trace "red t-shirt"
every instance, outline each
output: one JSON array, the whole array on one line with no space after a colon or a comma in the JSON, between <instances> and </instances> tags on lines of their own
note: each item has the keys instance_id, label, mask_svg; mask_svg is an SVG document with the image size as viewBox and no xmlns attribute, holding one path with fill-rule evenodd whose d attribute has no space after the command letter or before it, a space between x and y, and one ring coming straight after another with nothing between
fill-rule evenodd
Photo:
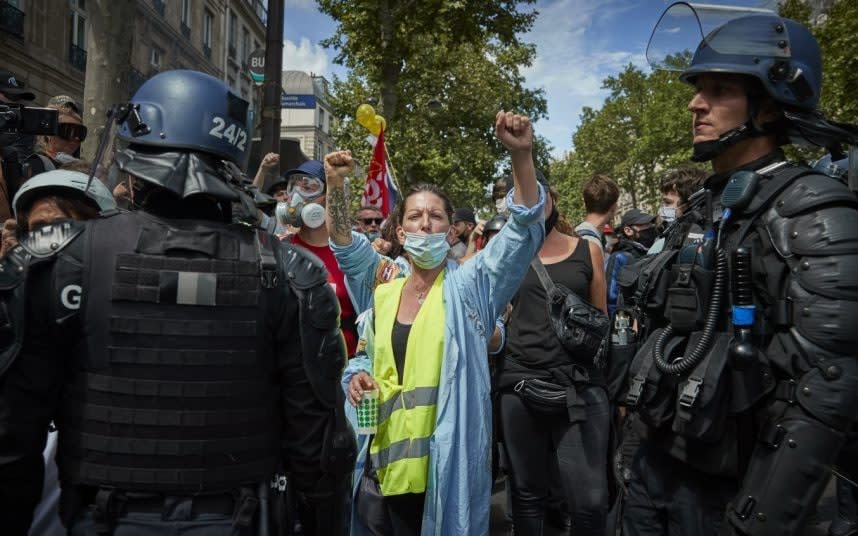
<instances>
[{"instance_id":1,"label":"red t-shirt","mask_svg":"<svg viewBox=\"0 0 858 536\"><path fill-rule=\"evenodd\" d=\"M329 272L329 284L333 287L340 305L341 311L340 321L349 356L353 355L356 349L357 337L355 325L355 313L346 288L344 276L337 262L333 252L329 246L314 246L306 243L296 234L290 237L291 243L305 248L320 258Z\"/></svg>"}]
</instances>

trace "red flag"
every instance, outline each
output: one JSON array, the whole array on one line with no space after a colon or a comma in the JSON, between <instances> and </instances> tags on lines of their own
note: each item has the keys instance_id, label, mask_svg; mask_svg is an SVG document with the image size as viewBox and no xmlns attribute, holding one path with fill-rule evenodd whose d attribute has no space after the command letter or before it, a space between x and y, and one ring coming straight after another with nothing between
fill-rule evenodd
<instances>
[{"instance_id":1,"label":"red flag","mask_svg":"<svg viewBox=\"0 0 858 536\"><path fill-rule=\"evenodd\" d=\"M386 154L384 142L384 131L382 130L379 134L373 150L373 154L368 171L365 189L361 201L361 206L372 206L377 207L385 218L389 216L396 202L396 190L389 171L389 166L386 160Z\"/></svg>"}]
</instances>

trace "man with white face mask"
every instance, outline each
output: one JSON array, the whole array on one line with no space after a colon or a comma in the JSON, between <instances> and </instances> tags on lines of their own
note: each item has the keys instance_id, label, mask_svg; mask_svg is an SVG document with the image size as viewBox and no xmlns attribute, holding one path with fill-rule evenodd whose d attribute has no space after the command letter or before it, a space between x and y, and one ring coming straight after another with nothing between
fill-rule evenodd
<instances>
[{"instance_id":1,"label":"man with white face mask","mask_svg":"<svg viewBox=\"0 0 858 536\"><path fill-rule=\"evenodd\" d=\"M288 202L277 203L276 216L279 223L296 227L300 230L287 238L291 243L303 247L316 255L324 263L329 275L328 281L335 290L341 308L341 328L344 335L349 357L354 354L357 341L355 326L355 313L345 283L344 276L329 245L329 235L325 220L326 190L324 168L322 162L317 160L308 160L294 169L287 171L283 176L287 181Z\"/></svg>"}]
</instances>

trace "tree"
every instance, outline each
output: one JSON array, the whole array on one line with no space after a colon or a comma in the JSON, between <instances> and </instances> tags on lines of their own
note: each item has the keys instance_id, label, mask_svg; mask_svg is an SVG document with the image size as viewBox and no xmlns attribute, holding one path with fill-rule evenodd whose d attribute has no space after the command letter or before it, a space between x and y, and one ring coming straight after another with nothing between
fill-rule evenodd
<instances>
[{"instance_id":1,"label":"tree","mask_svg":"<svg viewBox=\"0 0 858 536\"><path fill-rule=\"evenodd\" d=\"M603 88L611 91L600 110L586 107L581 114L581 124L573 136L574 151L554 167L557 187L574 198L569 207L573 213L584 213L580 196L581 186L586 179L595 174L604 174L613 178L633 205L654 209L658 199L658 185L660 176L668 169L687 162L690 156L690 116L685 109L692 93L690 87L679 80L675 72L657 71L647 74L630 64L621 73L603 80Z\"/></svg>"},{"instance_id":2,"label":"tree","mask_svg":"<svg viewBox=\"0 0 858 536\"><path fill-rule=\"evenodd\" d=\"M357 152L361 161L368 161L369 147L362 140L368 133L352 119L358 105L380 95L378 110L388 121L387 144L402 187L425 180L443 187L458 205L485 206L484 187L503 170L504 150L494 137L491 129L497 109L513 109L537 119L546 115L546 104L542 91L525 89L520 69L531 64L536 48L518 40L516 34L528 30L535 16L534 12L522 13L517 10L518 4L530 4L534 1L401 1L389 0L376 3L361 3L350 0L321 0L320 7L338 22L337 34L323 43L338 50L336 61L350 68L350 74L344 79L334 78L332 104L341 121L335 135L339 145ZM543 139L537 145L537 164L548 170L548 148Z\"/></svg>"},{"instance_id":3,"label":"tree","mask_svg":"<svg viewBox=\"0 0 858 536\"><path fill-rule=\"evenodd\" d=\"M131 56L135 3L130 0L94 0L88 7L90 26L87 43L88 52L84 91L83 108L85 112L84 123L94 125L100 125L104 123L107 111L115 104L128 100L128 82L131 65ZM83 142L82 152L86 158L93 159L100 137L92 135Z\"/></svg>"}]
</instances>

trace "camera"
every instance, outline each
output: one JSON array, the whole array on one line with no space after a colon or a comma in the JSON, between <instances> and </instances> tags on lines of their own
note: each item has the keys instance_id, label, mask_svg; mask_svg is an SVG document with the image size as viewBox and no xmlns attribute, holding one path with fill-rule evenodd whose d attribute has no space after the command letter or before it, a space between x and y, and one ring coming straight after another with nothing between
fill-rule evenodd
<instances>
[{"instance_id":1,"label":"camera","mask_svg":"<svg viewBox=\"0 0 858 536\"><path fill-rule=\"evenodd\" d=\"M58 110L52 108L30 107L12 104L0 104L0 132L16 133L36 135L55 135L58 127Z\"/></svg>"},{"instance_id":2,"label":"camera","mask_svg":"<svg viewBox=\"0 0 858 536\"><path fill-rule=\"evenodd\" d=\"M23 167L23 159L27 157L32 150L33 141L31 136L40 135L56 135L58 127L58 110L51 108L29 107L16 104L0 104L0 178L5 185L8 199L11 201L21 184L27 179L29 174ZM22 151L22 144L30 147L26 152Z\"/></svg>"}]
</instances>

